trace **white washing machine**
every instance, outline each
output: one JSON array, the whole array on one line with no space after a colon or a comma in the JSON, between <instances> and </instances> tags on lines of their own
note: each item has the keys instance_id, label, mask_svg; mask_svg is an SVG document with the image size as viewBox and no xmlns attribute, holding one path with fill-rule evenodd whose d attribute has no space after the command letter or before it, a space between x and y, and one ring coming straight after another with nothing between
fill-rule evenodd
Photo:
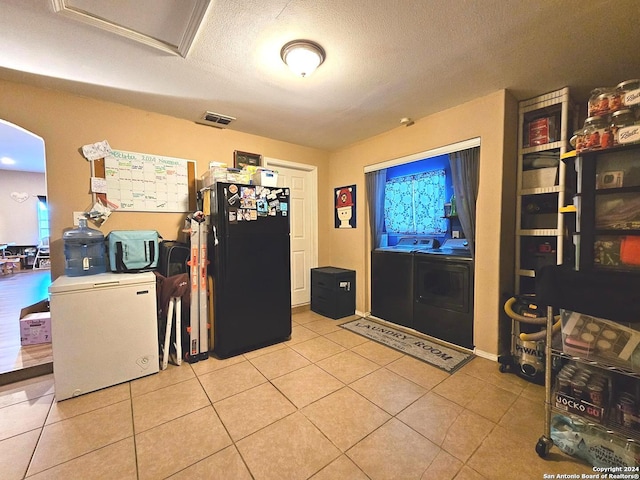
<instances>
[{"instance_id":1,"label":"white washing machine","mask_svg":"<svg viewBox=\"0 0 640 480\"><path fill-rule=\"evenodd\" d=\"M107 273L78 277L60 276L49 286L52 333L53 364L56 400L62 400L159 372L155 276L153 272L135 273L136 274Z\"/></svg>"}]
</instances>

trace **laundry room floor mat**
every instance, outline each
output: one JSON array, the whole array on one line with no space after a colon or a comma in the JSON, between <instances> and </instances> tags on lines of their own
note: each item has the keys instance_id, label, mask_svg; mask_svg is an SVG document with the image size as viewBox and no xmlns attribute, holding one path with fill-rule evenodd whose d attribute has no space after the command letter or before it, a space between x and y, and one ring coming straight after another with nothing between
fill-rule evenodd
<instances>
[{"instance_id":1,"label":"laundry room floor mat","mask_svg":"<svg viewBox=\"0 0 640 480\"><path fill-rule=\"evenodd\" d=\"M344 323L340 326L348 330L389 347L418 359L443 370L451 374L473 359L475 355L453 349L421 337L415 336L400 330L364 318L360 318L349 322Z\"/></svg>"}]
</instances>

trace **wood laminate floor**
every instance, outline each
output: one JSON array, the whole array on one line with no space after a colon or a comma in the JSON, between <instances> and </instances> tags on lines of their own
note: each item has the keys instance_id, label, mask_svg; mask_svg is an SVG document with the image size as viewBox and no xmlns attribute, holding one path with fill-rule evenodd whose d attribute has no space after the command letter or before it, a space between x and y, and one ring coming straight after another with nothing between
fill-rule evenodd
<instances>
[{"instance_id":1,"label":"wood laminate floor","mask_svg":"<svg viewBox=\"0 0 640 480\"><path fill-rule=\"evenodd\" d=\"M0 276L0 385L14 382L21 379L52 372L52 352L51 343L21 347L20 338L19 319L21 309L37 302L48 298L48 288L51 282L50 270L28 270Z\"/></svg>"}]
</instances>

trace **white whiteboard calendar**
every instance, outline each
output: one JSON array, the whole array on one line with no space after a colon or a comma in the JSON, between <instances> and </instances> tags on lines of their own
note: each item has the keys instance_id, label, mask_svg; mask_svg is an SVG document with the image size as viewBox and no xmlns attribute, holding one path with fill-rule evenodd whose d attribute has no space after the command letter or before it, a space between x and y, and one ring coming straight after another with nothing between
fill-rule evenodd
<instances>
[{"instance_id":1,"label":"white whiteboard calendar","mask_svg":"<svg viewBox=\"0 0 640 480\"><path fill-rule=\"evenodd\" d=\"M190 212L190 176L189 172L195 172L195 162L191 160L117 150L113 150L104 158L105 174L108 201L117 206L117 211L174 212Z\"/></svg>"}]
</instances>

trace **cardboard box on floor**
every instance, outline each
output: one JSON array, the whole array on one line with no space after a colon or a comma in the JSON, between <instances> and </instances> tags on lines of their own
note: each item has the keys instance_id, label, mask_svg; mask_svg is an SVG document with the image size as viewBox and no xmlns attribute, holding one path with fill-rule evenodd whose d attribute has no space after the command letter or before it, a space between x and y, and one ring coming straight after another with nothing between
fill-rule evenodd
<instances>
[{"instance_id":1,"label":"cardboard box on floor","mask_svg":"<svg viewBox=\"0 0 640 480\"><path fill-rule=\"evenodd\" d=\"M0 258L0 275L7 275L13 273L18 270L20 270L20 263L21 263L20 259L12 258L6 257L8 258Z\"/></svg>"},{"instance_id":2,"label":"cardboard box on floor","mask_svg":"<svg viewBox=\"0 0 640 480\"><path fill-rule=\"evenodd\" d=\"M6 259L13 262L14 264L14 271L20 271L25 269L25 267L24 263L26 260L26 256L24 255L7 255Z\"/></svg>"},{"instance_id":3,"label":"cardboard box on floor","mask_svg":"<svg viewBox=\"0 0 640 480\"><path fill-rule=\"evenodd\" d=\"M51 343L51 321L49 304L49 300L43 300L20 310L20 334L22 346L47 343Z\"/></svg>"}]
</instances>

